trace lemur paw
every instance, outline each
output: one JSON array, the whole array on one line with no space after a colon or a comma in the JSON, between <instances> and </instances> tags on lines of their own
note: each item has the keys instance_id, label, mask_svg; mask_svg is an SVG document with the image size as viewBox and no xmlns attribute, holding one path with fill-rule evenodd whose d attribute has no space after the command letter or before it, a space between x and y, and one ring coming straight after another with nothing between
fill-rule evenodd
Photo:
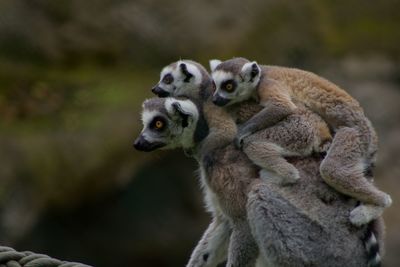
<instances>
[{"instance_id":1,"label":"lemur paw","mask_svg":"<svg viewBox=\"0 0 400 267\"><path fill-rule=\"evenodd\" d=\"M384 207L377 206L371 205L360 205L352 210L350 213L350 221L353 225L358 226L360 226L366 224L382 215L384 208Z\"/></svg>"}]
</instances>

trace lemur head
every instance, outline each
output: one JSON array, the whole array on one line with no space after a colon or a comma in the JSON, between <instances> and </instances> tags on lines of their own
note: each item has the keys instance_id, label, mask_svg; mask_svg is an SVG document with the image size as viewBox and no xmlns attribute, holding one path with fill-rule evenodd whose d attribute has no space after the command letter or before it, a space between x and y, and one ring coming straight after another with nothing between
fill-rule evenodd
<instances>
[{"instance_id":1,"label":"lemur head","mask_svg":"<svg viewBox=\"0 0 400 267\"><path fill-rule=\"evenodd\" d=\"M197 98L206 94L211 94L211 92L205 92L211 83L211 78L210 76L202 65L196 62L189 60L179 60L163 68L160 75L160 81L152 88L152 92L160 97L166 97L171 96L175 97L184 96Z\"/></svg>"},{"instance_id":2,"label":"lemur head","mask_svg":"<svg viewBox=\"0 0 400 267\"><path fill-rule=\"evenodd\" d=\"M134 142L134 146L137 150L144 151L152 151L160 148L167 149L171 149L179 147L186 148L192 148L194 145L194 135L199 117L199 112L196 106L192 101L173 98L152 98L145 101L143 104L142 116L143 128L139 136Z\"/></svg>"},{"instance_id":3,"label":"lemur head","mask_svg":"<svg viewBox=\"0 0 400 267\"><path fill-rule=\"evenodd\" d=\"M219 60L210 60L210 67L212 72L212 76L215 88L213 99L214 104L221 106L230 105L250 98L253 94L260 80L261 74L261 68L255 61L251 62L244 58L234 58L223 62Z\"/></svg>"}]
</instances>

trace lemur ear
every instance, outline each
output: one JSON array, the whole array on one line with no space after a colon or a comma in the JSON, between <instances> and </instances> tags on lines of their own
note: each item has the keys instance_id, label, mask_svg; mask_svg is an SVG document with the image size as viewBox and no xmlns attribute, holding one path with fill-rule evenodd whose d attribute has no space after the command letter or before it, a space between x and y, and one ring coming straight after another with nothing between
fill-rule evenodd
<instances>
[{"instance_id":1,"label":"lemur ear","mask_svg":"<svg viewBox=\"0 0 400 267\"><path fill-rule=\"evenodd\" d=\"M173 98L167 98L165 104L167 111L170 115L171 117L180 119L181 121L183 129L184 128L188 126L191 122L196 121L198 120L199 116L199 112L197 106L191 101L187 99L185 100L180 100Z\"/></svg>"},{"instance_id":2,"label":"lemur ear","mask_svg":"<svg viewBox=\"0 0 400 267\"><path fill-rule=\"evenodd\" d=\"M222 62L221 60L213 59L209 61L210 68L211 72L213 72L219 64L223 63Z\"/></svg>"},{"instance_id":3,"label":"lemur ear","mask_svg":"<svg viewBox=\"0 0 400 267\"><path fill-rule=\"evenodd\" d=\"M185 77L184 82L188 83L193 76L193 74L189 72L186 64L185 63L181 63L179 66L182 73Z\"/></svg>"},{"instance_id":4,"label":"lemur ear","mask_svg":"<svg viewBox=\"0 0 400 267\"><path fill-rule=\"evenodd\" d=\"M261 73L261 69L257 63L258 62L252 61L254 62L251 62L244 64L241 71L241 75L244 81L247 82L252 82L259 77Z\"/></svg>"},{"instance_id":5,"label":"lemur ear","mask_svg":"<svg viewBox=\"0 0 400 267\"><path fill-rule=\"evenodd\" d=\"M183 109L180 103L179 102L176 102L172 103L172 105L173 108L177 115L178 113L182 120L182 127L184 128L188 126L189 124L189 119L192 114Z\"/></svg>"}]
</instances>

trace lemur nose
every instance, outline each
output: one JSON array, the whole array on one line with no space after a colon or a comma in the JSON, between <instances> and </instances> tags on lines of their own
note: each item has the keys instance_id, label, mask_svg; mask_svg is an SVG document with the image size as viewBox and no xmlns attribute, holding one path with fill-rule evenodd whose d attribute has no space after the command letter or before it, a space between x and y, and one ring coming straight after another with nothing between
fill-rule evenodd
<instances>
[{"instance_id":1,"label":"lemur nose","mask_svg":"<svg viewBox=\"0 0 400 267\"><path fill-rule=\"evenodd\" d=\"M230 100L226 98L221 97L220 95L216 94L215 96L214 94L212 101L215 105L219 106L223 106L229 103Z\"/></svg>"},{"instance_id":2,"label":"lemur nose","mask_svg":"<svg viewBox=\"0 0 400 267\"><path fill-rule=\"evenodd\" d=\"M157 85L153 87L152 90L153 93L160 97L168 97L169 95L169 93Z\"/></svg>"},{"instance_id":3,"label":"lemur nose","mask_svg":"<svg viewBox=\"0 0 400 267\"><path fill-rule=\"evenodd\" d=\"M144 136L139 136L135 141L133 145L136 150L142 151L144 150L147 143L143 137Z\"/></svg>"}]
</instances>

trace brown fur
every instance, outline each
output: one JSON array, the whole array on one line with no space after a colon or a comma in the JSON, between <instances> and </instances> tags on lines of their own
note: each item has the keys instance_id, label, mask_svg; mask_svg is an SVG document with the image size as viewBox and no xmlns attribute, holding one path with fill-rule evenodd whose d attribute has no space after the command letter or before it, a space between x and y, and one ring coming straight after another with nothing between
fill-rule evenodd
<instances>
[{"instance_id":1,"label":"brown fur","mask_svg":"<svg viewBox=\"0 0 400 267\"><path fill-rule=\"evenodd\" d=\"M365 116L363 110L357 101L342 89L329 81L312 73L296 69L278 67L264 66L262 70L264 75L259 84L258 92L270 92L260 95L260 103L267 103L280 97L282 99L290 95L290 100L287 105L289 110L294 100L301 102L324 118L336 133L334 140L325 160L321 164L321 175L327 183L339 191L370 205L371 210L362 213L360 207L354 210L350 219L356 224L365 223L380 216L383 208L389 206L391 202L389 196L376 188L364 177L365 166L374 163L374 155L377 151L377 134L369 121ZM288 90L275 90L271 83L277 83ZM374 210L371 206L378 205ZM369 215L365 213L373 213Z\"/></svg>"}]
</instances>

